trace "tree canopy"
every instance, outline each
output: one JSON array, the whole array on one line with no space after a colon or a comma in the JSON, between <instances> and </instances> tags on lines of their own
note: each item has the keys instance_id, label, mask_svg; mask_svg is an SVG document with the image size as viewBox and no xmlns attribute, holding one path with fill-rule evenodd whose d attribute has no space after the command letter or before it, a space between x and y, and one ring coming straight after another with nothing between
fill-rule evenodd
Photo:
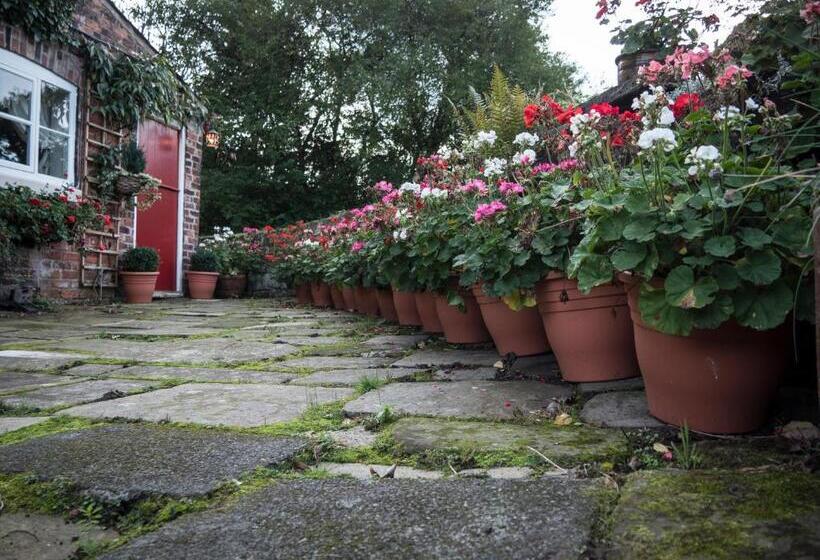
<instances>
[{"instance_id":1,"label":"tree canopy","mask_svg":"<svg viewBox=\"0 0 820 560\"><path fill-rule=\"evenodd\" d=\"M209 106L222 139L218 150L205 150L202 177L202 227L277 224L324 215L362 200L364 187L380 179L397 180L407 175L417 157L434 151L455 135L457 118L452 107L470 103L470 86L480 89L488 86L495 64L525 90L575 90L574 68L547 49L547 39L537 23L538 15L548 9L550 0L177 0L147 0L133 12L172 64Z\"/></svg>"}]
</instances>

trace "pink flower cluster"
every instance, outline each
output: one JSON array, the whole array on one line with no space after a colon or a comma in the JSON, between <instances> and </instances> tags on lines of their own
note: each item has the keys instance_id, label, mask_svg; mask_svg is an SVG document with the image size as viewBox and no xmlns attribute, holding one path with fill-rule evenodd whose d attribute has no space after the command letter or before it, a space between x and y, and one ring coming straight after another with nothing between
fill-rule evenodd
<instances>
[{"instance_id":1,"label":"pink flower cluster","mask_svg":"<svg viewBox=\"0 0 820 560\"><path fill-rule=\"evenodd\" d=\"M507 206L500 201L496 200L486 204L480 204L474 213L474 221L478 223L485 219L490 217L499 212L506 210Z\"/></svg>"},{"instance_id":2,"label":"pink flower cluster","mask_svg":"<svg viewBox=\"0 0 820 560\"><path fill-rule=\"evenodd\" d=\"M351 248L351 252L356 253L360 252L364 247L364 243L361 241L356 241L352 244Z\"/></svg>"},{"instance_id":3,"label":"pink flower cluster","mask_svg":"<svg viewBox=\"0 0 820 560\"><path fill-rule=\"evenodd\" d=\"M459 188L463 192L475 192L481 195L485 195L489 192L485 182L479 179L472 179Z\"/></svg>"},{"instance_id":4,"label":"pink flower cluster","mask_svg":"<svg viewBox=\"0 0 820 560\"><path fill-rule=\"evenodd\" d=\"M639 75L642 76L647 83L655 83L664 76L681 78L686 80L690 79L694 71L713 56L707 45L702 45L696 49L688 50L682 47L678 47L672 54L666 56L664 62L653 60L647 65L639 68Z\"/></svg>"},{"instance_id":5,"label":"pink flower cluster","mask_svg":"<svg viewBox=\"0 0 820 560\"><path fill-rule=\"evenodd\" d=\"M715 80L719 89L725 89L733 85L741 83L746 79L752 76L752 72L745 67L732 64L725 68L724 73Z\"/></svg>"},{"instance_id":6,"label":"pink flower cluster","mask_svg":"<svg viewBox=\"0 0 820 560\"><path fill-rule=\"evenodd\" d=\"M397 190L393 190L388 192L381 198L382 203L386 205L390 204L399 198L401 193Z\"/></svg>"},{"instance_id":7,"label":"pink flower cluster","mask_svg":"<svg viewBox=\"0 0 820 560\"><path fill-rule=\"evenodd\" d=\"M502 181L499 186L499 190L502 194L506 195L517 194L524 194L524 187L517 183L506 181Z\"/></svg>"},{"instance_id":8,"label":"pink flower cluster","mask_svg":"<svg viewBox=\"0 0 820 560\"><path fill-rule=\"evenodd\" d=\"M578 166L578 160L570 158L563 160L557 164L547 163L543 163L536 165L533 169L534 174L548 174L557 170L560 171L570 171L575 170Z\"/></svg>"},{"instance_id":9,"label":"pink flower cluster","mask_svg":"<svg viewBox=\"0 0 820 560\"><path fill-rule=\"evenodd\" d=\"M820 16L820 1L816 0L809 0L800 11L800 16L807 24L811 24L815 22Z\"/></svg>"},{"instance_id":10,"label":"pink flower cluster","mask_svg":"<svg viewBox=\"0 0 820 560\"><path fill-rule=\"evenodd\" d=\"M376 183L375 188L378 192L385 194L392 192L394 189L393 185L389 182L385 181L380 181Z\"/></svg>"}]
</instances>

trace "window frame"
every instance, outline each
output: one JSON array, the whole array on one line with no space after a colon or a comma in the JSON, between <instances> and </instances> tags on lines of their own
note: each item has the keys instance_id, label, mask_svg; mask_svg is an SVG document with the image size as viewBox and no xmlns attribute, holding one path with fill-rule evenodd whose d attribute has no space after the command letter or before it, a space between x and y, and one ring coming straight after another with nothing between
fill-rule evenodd
<instances>
[{"instance_id":1,"label":"window frame","mask_svg":"<svg viewBox=\"0 0 820 560\"><path fill-rule=\"evenodd\" d=\"M44 191L52 191L66 185L74 186L76 175L77 97L79 88L75 85L33 61L4 49L0 49L0 69L32 82L31 110L29 120L2 112L2 118L25 124L29 124L31 128L29 140L30 164L26 165L0 159L0 188L7 183L26 185ZM39 172L39 149L40 129L63 135L67 134L58 130L54 130L40 123L41 107L41 98L43 81L69 93L68 151L67 178L56 177Z\"/></svg>"}]
</instances>

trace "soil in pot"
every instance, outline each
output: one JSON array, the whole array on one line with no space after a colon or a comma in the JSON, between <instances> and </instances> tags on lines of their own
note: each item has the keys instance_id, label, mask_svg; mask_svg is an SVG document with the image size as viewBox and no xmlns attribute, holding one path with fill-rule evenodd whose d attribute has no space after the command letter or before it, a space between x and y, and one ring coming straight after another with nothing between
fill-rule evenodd
<instances>
[{"instance_id":1,"label":"soil in pot","mask_svg":"<svg viewBox=\"0 0 820 560\"><path fill-rule=\"evenodd\" d=\"M686 425L694 430L712 433L744 433L756 430L765 424L776 395L778 385L790 363L790 336L787 323L771 331L757 331L729 321L716 329L692 331L689 336L679 336L662 333L648 326L642 321L638 307L639 287L636 283L627 284L638 360L643 377L650 413L665 422L678 426Z\"/></svg>"},{"instance_id":2,"label":"soil in pot","mask_svg":"<svg viewBox=\"0 0 820 560\"><path fill-rule=\"evenodd\" d=\"M214 295L219 274L218 272L188 271L187 273L189 296L192 299L212 299Z\"/></svg>"},{"instance_id":3,"label":"soil in pot","mask_svg":"<svg viewBox=\"0 0 820 560\"><path fill-rule=\"evenodd\" d=\"M309 305L312 300L310 285L305 283L306 284L296 284L294 287L296 299L298 304L305 305Z\"/></svg>"},{"instance_id":4,"label":"soil in pot","mask_svg":"<svg viewBox=\"0 0 820 560\"><path fill-rule=\"evenodd\" d=\"M330 293L333 304L333 307L337 310L345 310L346 308L342 291L338 286L332 285L330 288Z\"/></svg>"},{"instance_id":5,"label":"soil in pot","mask_svg":"<svg viewBox=\"0 0 820 560\"><path fill-rule=\"evenodd\" d=\"M357 305L355 295L355 291L353 287L349 286L343 286L341 290L344 302L344 308L348 311L355 312L357 309Z\"/></svg>"},{"instance_id":6,"label":"soil in pot","mask_svg":"<svg viewBox=\"0 0 820 560\"><path fill-rule=\"evenodd\" d=\"M528 356L546 353L550 349L539 312L536 307L526 307L517 311L513 310L503 301L499 298L485 295L480 286L474 286L473 293L479 306L485 325L492 338L497 350L501 356L512 352L518 356Z\"/></svg>"},{"instance_id":7,"label":"soil in pot","mask_svg":"<svg viewBox=\"0 0 820 560\"><path fill-rule=\"evenodd\" d=\"M564 380L572 382L598 382L635 377L640 374L635 353L632 323L623 286L619 284L604 285L592 289L588 295L577 290L577 282L554 272L536 285L536 297L546 333Z\"/></svg>"},{"instance_id":8,"label":"soil in pot","mask_svg":"<svg viewBox=\"0 0 820 560\"><path fill-rule=\"evenodd\" d=\"M416 307L415 297L412 292L402 292L394 288L392 289L394 304L399 324L406 326L423 326Z\"/></svg>"},{"instance_id":9,"label":"soil in pot","mask_svg":"<svg viewBox=\"0 0 820 560\"><path fill-rule=\"evenodd\" d=\"M329 286L323 282L312 282L310 286L312 299L315 306L325 308L334 306L332 300Z\"/></svg>"},{"instance_id":10,"label":"soil in pot","mask_svg":"<svg viewBox=\"0 0 820 560\"><path fill-rule=\"evenodd\" d=\"M238 274L236 275L220 275L218 280L217 289L217 296L224 299L239 298L244 295L247 285L247 275L243 274Z\"/></svg>"},{"instance_id":11,"label":"soil in pot","mask_svg":"<svg viewBox=\"0 0 820 560\"><path fill-rule=\"evenodd\" d=\"M376 292L380 315L386 320L392 322L398 322L397 312L394 304L392 290L390 287L385 289L376 289Z\"/></svg>"},{"instance_id":12,"label":"soil in pot","mask_svg":"<svg viewBox=\"0 0 820 560\"><path fill-rule=\"evenodd\" d=\"M435 302L437 311L447 342L457 344L476 344L490 341L491 337L485 326L479 307L474 296L468 292L463 290L459 292L464 302L464 309L449 304L446 296L436 295Z\"/></svg>"},{"instance_id":13,"label":"soil in pot","mask_svg":"<svg viewBox=\"0 0 820 560\"><path fill-rule=\"evenodd\" d=\"M367 288L360 286L356 288L356 292L357 310L361 313L376 317L379 317L379 311L378 300L376 294L376 290L372 288Z\"/></svg>"},{"instance_id":14,"label":"soil in pot","mask_svg":"<svg viewBox=\"0 0 820 560\"><path fill-rule=\"evenodd\" d=\"M119 277L126 303L140 304L143 303L151 303L159 272L120 272Z\"/></svg>"},{"instance_id":15,"label":"soil in pot","mask_svg":"<svg viewBox=\"0 0 820 560\"><path fill-rule=\"evenodd\" d=\"M434 294L427 292L415 292L414 297L417 311L421 321L423 330L428 333L433 334L443 333L443 329L437 313Z\"/></svg>"}]
</instances>

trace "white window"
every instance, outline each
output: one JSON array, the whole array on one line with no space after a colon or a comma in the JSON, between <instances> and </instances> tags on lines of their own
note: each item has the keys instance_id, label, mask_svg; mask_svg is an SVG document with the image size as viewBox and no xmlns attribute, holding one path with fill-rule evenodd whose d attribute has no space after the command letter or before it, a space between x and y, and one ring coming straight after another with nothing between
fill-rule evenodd
<instances>
[{"instance_id":1,"label":"white window","mask_svg":"<svg viewBox=\"0 0 820 560\"><path fill-rule=\"evenodd\" d=\"M8 183L24 184L37 188L46 189L74 183L77 91L75 86L42 67L24 58L0 48L0 187Z\"/></svg>"}]
</instances>

